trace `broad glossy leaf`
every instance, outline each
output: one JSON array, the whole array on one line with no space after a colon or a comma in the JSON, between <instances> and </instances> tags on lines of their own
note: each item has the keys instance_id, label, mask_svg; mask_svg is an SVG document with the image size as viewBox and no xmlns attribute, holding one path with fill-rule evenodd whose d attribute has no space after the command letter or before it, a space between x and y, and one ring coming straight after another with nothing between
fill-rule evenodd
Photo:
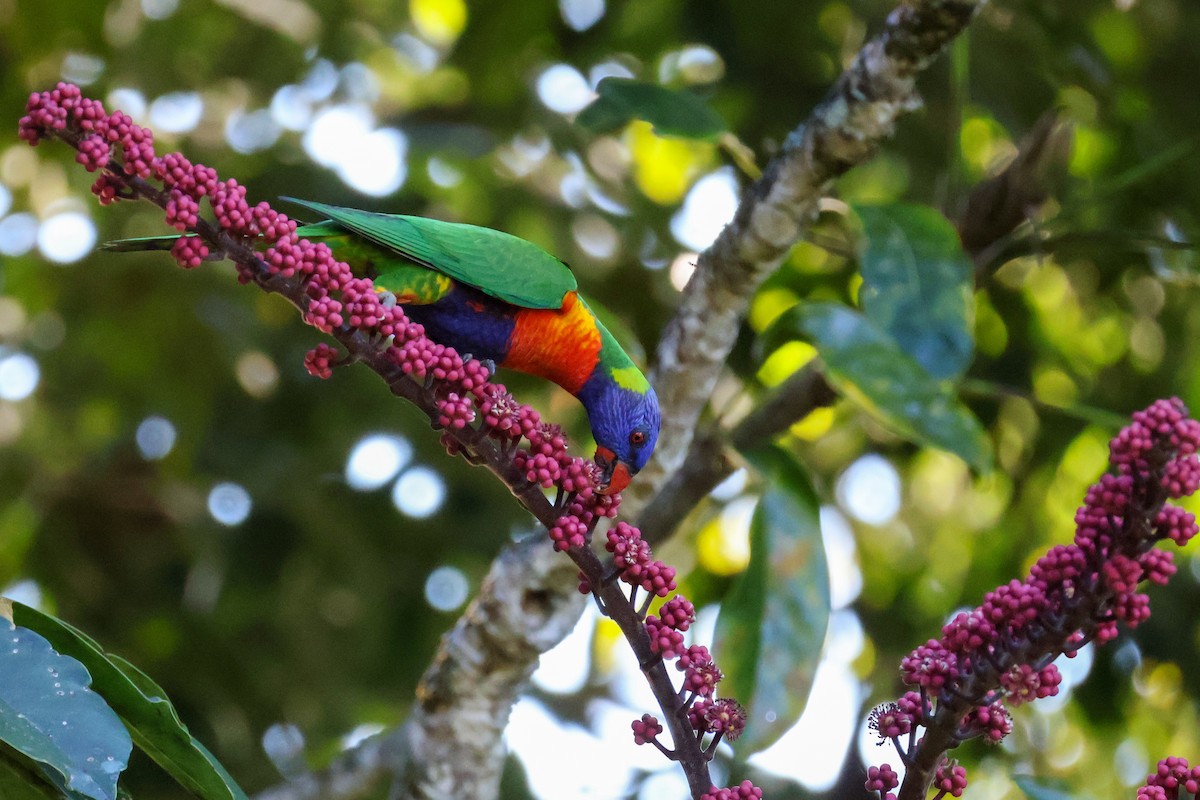
<instances>
[{"instance_id":1,"label":"broad glossy leaf","mask_svg":"<svg viewBox=\"0 0 1200 800\"><path fill-rule=\"evenodd\" d=\"M618 129L635 118L648 121L659 135L693 139L713 140L727 129L722 119L699 97L689 92L669 89L660 85L622 78L611 77L603 79L598 86L598 97L577 116L576 123L596 133L605 133Z\"/></svg>"},{"instance_id":2,"label":"broad glossy leaf","mask_svg":"<svg viewBox=\"0 0 1200 800\"><path fill-rule=\"evenodd\" d=\"M864 281L860 299L865 315L885 331L935 379L961 376L973 358L973 268L962 247L957 231L945 217L931 207L907 204L854 207L863 225L865 244L859 261Z\"/></svg>"},{"instance_id":3,"label":"broad glossy leaf","mask_svg":"<svg viewBox=\"0 0 1200 800\"><path fill-rule=\"evenodd\" d=\"M835 303L807 303L786 312L775 324L768 338L776 341L785 335L806 338L815 345L825 366L825 376L845 396L855 401L874 417L901 436L955 453L980 472L991 468L991 445L979 421L956 397L951 384L933 379L891 336L855 310Z\"/></svg>"},{"instance_id":4,"label":"broad glossy leaf","mask_svg":"<svg viewBox=\"0 0 1200 800\"><path fill-rule=\"evenodd\" d=\"M733 747L743 756L769 746L796 721L804 708L819 659L830 612L827 566L820 532L818 499L805 473L788 453L773 447L747 455L762 474L765 487L751 521L751 561L723 602L716 629L715 657L726 676L719 688L721 696L734 697L750 711L747 729Z\"/></svg>"},{"instance_id":5,"label":"broad glossy leaf","mask_svg":"<svg viewBox=\"0 0 1200 800\"><path fill-rule=\"evenodd\" d=\"M52 642L61 651L71 655L87 666L93 677L95 690L104 696L128 727L136 744L187 790L206 800L245 800L245 793L210 752L190 734L162 689L150 678L124 659L108 654L90 637L66 623L18 603L13 603L14 617L18 623L36 630Z\"/></svg>"},{"instance_id":6,"label":"broad glossy leaf","mask_svg":"<svg viewBox=\"0 0 1200 800\"><path fill-rule=\"evenodd\" d=\"M0 625L0 741L61 776L61 786L74 795L99 800L116 800L116 780L127 764L132 747L129 734L117 716L97 693L90 689L91 679L87 669L76 659L57 653L48 640L36 632L3 620Z\"/></svg>"}]
</instances>

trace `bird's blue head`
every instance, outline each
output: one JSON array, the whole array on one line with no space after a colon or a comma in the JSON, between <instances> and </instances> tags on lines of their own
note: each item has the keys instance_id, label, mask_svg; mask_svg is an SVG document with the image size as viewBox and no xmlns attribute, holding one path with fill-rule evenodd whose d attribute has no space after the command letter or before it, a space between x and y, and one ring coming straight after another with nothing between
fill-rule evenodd
<instances>
[{"instance_id":1,"label":"bird's blue head","mask_svg":"<svg viewBox=\"0 0 1200 800\"><path fill-rule=\"evenodd\" d=\"M579 395L584 404L597 446L595 459L602 471L602 493L609 494L619 492L627 486L633 476L643 468L653 453L659 433L661 418L657 397L639 371L635 379L620 374L597 376Z\"/></svg>"}]
</instances>

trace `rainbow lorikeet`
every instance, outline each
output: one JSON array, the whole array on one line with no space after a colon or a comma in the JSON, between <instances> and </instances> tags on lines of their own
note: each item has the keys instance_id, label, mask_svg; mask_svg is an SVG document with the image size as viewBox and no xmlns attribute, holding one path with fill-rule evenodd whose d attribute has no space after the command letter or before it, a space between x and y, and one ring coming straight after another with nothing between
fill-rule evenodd
<instances>
[{"instance_id":1,"label":"rainbow lorikeet","mask_svg":"<svg viewBox=\"0 0 1200 800\"><path fill-rule=\"evenodd\" d=\"M552 380L579 399L586 411L597 447L595 459L602 471L603 492L620 492L651 457L659 433L660 413L657 399L646 378L577 292L577 282L566 264L530 242L493 229L414 216L381 214L286 198L326 217L325 221L298 227L297 235L325 243L358 274L371 276L378 291L392 293L409 318L423 325L430 339L498 365ZM177 236L124 240L107 244L105 248L121 251L168 248Z\"/></svg>"}]
</instances>

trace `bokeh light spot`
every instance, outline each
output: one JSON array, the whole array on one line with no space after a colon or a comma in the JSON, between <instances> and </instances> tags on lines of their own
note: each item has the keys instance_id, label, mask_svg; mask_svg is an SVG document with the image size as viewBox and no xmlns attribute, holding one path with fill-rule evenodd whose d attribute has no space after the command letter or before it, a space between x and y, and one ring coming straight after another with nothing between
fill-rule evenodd
<instances>
[{"instance_id":1,"label":"bokeh light spot","mask_svg":"<svg viewBox=\"0 0 1200 800\"><path fill-rule=\"evenodd\" d=\"M565 64L555 64L542 72L537 81L537 92L542 103L551 110L561 114L575 114L592 101L595 95L582 74L572 66Z\"/></svg>"},{"instance_id":2,"label":"bokeh light spot","mask_svg":"<svg viewBox=\"0 0 1200 800\"><path fill-rule=\"evenodd\" d=\"M37 239L38 231L38 225L35 217L28 213L17 213L0 220L0 254L8 256L21 256L28 252L34 245Z\"/></svg>"},{"instance_id":3,"label":"bokeh light spot","mask_svg":"<svg viewBox=\"0 0 1200 800\"><path fill-rule=\"evenodd\" d=\"M442 188L451 188L460 184L463 177L462 172L445 160L437 156L432 156L427 163L427 172L432 182Z\"/></svg>"},{"instance_id":4,"label":"bokeh light spot","mask_svg":"<svg viewBox=\"0 0 1200 800\"><path fill-rule=\"evenodd\" d=\"M704 249L712 243L725 225L732 220L737 207L739 187L731 168L722 168L699 179L687 194L683 207L671 220L671 231L676 240L685 246L699 251Z\"/></svg>"},{"instance_id":5,"label":"bokeh light spot","mask_svg":"<svg viewBox=\"0 0 1200 800\"><path fill-rule=\"evenodd\" d=\"M37 244L40 251L47 259L60 263L67 263L78 261L91 251L96 241L96 228L88 216L79 212L65 212L51 217L42 223L37 232Z\"/></svg>"},{"instance_id":6,"label":"bokeh light spot","mask_svg":"<svg viewBox=\"0 0 1200 800\"><path fill-rule=\"evenodd\" d=\"M232 527L241 524L249 516L252 506L252 500L247 490L238 484L231 482L223 482L213 487L208 496L207 506L210 513L216 521L223 525Z\"/></svg>"},{"instance_id":7,"label":"bokeh light spot","mask_svg":"<svg viewBox=\"0 0 1200 800\"><path fill-rule=\"evenodd\" d=\"M900 509L900 480L897 472L890 462L876 454L868 454L861 457L843 472L837 483L837 496L843 508L852 516L862 522L874 525L881 525L891 520Z\"/></svg>"},{"instance_id":8,"label":"bokeh light spot","mask_svg":"<svg viewBox=\"0 0 1200 800\"><path fill-rule=\"evenodd\" d=\"M143 12L147 18L155 20L161 20L170 17L178 8L179 0L141 0L141 7Z\"/></svg>"},{"instance_id":9,"label":"bokeh light spot","mask_svg":"<svg viewBox=\"0 0 1200 800\"><path fill-rule=\"evenodd\" d=\"M371 132L354 143L352 148L348 149L340 163L338 171L343 180L353 188L367 195L380 196L391 194L401 187L407 176L405 159L407 154L407 137L398 130L386 128Z\"/></svg>"},{"instance_id":10,"label":"bokeh light spot","mask_svg":"<svg viewBox=\"0 0 1200 800\"><path fill-rule=\"evenodd\" d=\"M227 119L225 129L225 137L230 146L236 151L242 153L251 153L266 149L277 141L282 131L281 127L274 119L269 109L260 109L248 112L240 110L232 112Z\"/></svg>"},{"instance_id":11,"label":"bokeh light spot","mask_svg":"<svg viewBox=\"0 0 1200 800\"><path fill-rule=\"evenodd\" d=\"M8 339L19 335L26 326L26 315L24 307L19 301L12 297L0 295L0 339Z\"/></svg>"},{"instance_id":12,"label":"bokeh light spot","mask_svg":"<svg viewBox=\"0 0 1200 800\"><path fill-rule=\"evenodd\" d=\"M725 69L724 63L720 55L710 47L703 45L689 45L679 52L675 68L680 76L688 83L696 84L713 82L723 77Z\"/></svg>"},{"instance_id":13,"label":"bokeh light spot","mask_svg":"<svg viewBox=\"0 0 1200 800\"><path fill-rule=\"evenodd\" d=\"M438 473L428 467L414 467L404 472L393 486L392 499L397 509L406 515L417 519L429 517L438 511L444 502L446 491L445 483Z\"/></svg>"},{"instance_id":14,"label":"bokeh light spot","mask_svg":"<svg viewBox=\"0 0 1200 800\"><path fill-rule=\"evenodd\" d=\"M257 351L251 351L241 355L236 362L235 371L238 382L249 395L256 398L265 398L272 394L276 388L280 377L278 368L272 360L264 353Z\"/></svg>"},{"instance_id":15,"label":"bokeh light spot","mask_svg":"<svg viewBox=\"0 0 1200 800\"><path fill-rule=\"evenodd\" d=\"M282 776L290 778L303 774L305 770L305 736L298 726L288 723L274 723L263 733L261 744L265 754Z\"/></svg>"},{"instance_id":16,"label":"bokeh light spot","mask_svg":"<svg viewBox=\"0 0 1200 800\"><path fill-rule=\"evenodd\" d=\"M301 87L294 85L285 85L276 91L269 106L273 118L279 125L288 130L295 131L301 131L307 128L312 120L313 112L312 106L305 91Z\"/></svg>"},{"instance_id":17,"label":"bokeh light spot","mask_svg":"<svg viewBox=\"0 0 1200 800\"><path fill-rule=\"evenodd\" d=\"M37 387L40 377L40 370L36 360L27 354L18 352L10 354L0 358L0 399L11 401L21 400L29 396Z\"/></svg>"},{"instance_id":18,"label":"bokeh light spot","mask_svg":"<svg viewBox=\"0 0 1200 800\"><path fill-rule=\"evenodd\" d=\"M575 31L584 31L596 24L604 15L606 11L606 0L559 0L559 9L565 23Z\"/></svg>"},{"instance_id":19,"label":"bokeh light spot","mask_svg":"<svg viewBox=\"0 0 1200 800\"><path fill-rule=\"evenodd\" d=\"M406 438L384 434L372 434L360 440L352 450L346 465L345 474L348 485L359 491L367 491L379 488L392 479L412 458L413 448Z\"/></svg>"},{"instance_id":20,"label":"bokeh light spot","mask_svg":"<svg viewBox=\"0 0 1200 800\"><path fill-rule=\"evenodd\" d=\"M582 251L592 258L603 261L612 259L616 254L620 244L620 237L615 228L604 218L595 214L584 214L577 217L572 224L572 233L576 242Z\"/></svg>"},{"instance_id":21,"label":"bokeh light spot","mask_svg":"<svg viewBox=\"0 0 1200 800\"><path fill-rule=\"evenodd\" d=\"M168 455L173 448L177 437L175 426L168 420L161 416L154 415L146 418L139 424L135 434L135 441L142 456L147 460L160 460Z\"/></svg>"},{"instance_id":22,"label":"bokeh light spot","mask_svg":"<svg viewBox=\"0 0 1200 800\"><path fill-rule=\"evenodd\" d=\"M308 154L318 163L336 170L341 178L354 189L368 195L379 196L391 194L402 186L407 175L406 159L408 146L407 137L401 132L392 128L374 129L374 121L370 111L361 105L344 104L326 108L319 113L304 136L303 143Z\"/></svg>"},{"instance_id":23,"label":"bokeh light spot","mask_svg":"<svg viewBox=\"0 0 1200 800\"><path fill-rule=\"evenodd\" d=\"M111 90L105 99L105 107L111 109L120 109L136 121L145 121L147 112L147 102L144 94L139 90L127 87L122 87Z\"/></svg>"},{"instance_id":24,"label":"bokeh light spot","mask_svg":"<svg viewBox=\"0 0 1200 800\"><path fill-rule=\"evenodd\" d=\"M203 99L197 92L173 92L159 97L152 102L149 109L150 120L155 129L173 133L182 133L194 130L202 118L204 107Z\"/></svg>"},{"instance_id":25,"label":"bokeh light spot","mask_svg":"<svg viewBox=\"0 0 1200 800\"><path fill-rule=\"evenodd\" d=\"M64 57L62 69L62 76L64 80L82 86L86 86L92 84L103 74L105 67L104 59L94 55L71 52Z\"/></svg>"},{"instance_id":26,"label":"bokeh light spot","mask_svg":"<svg viewBox=\"0 0 1200 800\"><path fill-rule=\"evenodd\" d=\"M358 139L366 135L374 124L373 117L367 109L356 105L334 105L322 110L311 123L303 139L303 146L312 159L323 166L334 167L343 159L345 149Z\"/></svg>"},{"instance_id":27,"label":"bokeh light spot","mask_svg":"<svg viewBox=\"0 0 1200 800\"><path fill-rule=\"evenodd\" d=\"M432 571L426 580L424 590L426 600L434 608L440 611L452 611L463 605L467 598L469 590L469 583L464 573L457 568L448 565L439 567Z\"/></svg>"}]
</instances>

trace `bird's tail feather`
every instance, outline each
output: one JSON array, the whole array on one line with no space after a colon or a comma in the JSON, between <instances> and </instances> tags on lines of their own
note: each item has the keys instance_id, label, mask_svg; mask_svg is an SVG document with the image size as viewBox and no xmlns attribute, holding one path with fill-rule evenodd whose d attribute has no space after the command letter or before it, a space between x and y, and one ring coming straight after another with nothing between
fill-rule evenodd
<instances>
[{"instance_id":1,"label":"bird's tail feather","mask_svg":"<svg viewBox=\"0 0 1200 800\"><path fill-rule=\"evenodd\" d=\"M99 249L114 252L163 251L170 250L180 237L180 233L174 235L143 237L115 240L101 244ZM184 236L191 236L195 234L184 234Z\"/></svg>"}]
</instances>

